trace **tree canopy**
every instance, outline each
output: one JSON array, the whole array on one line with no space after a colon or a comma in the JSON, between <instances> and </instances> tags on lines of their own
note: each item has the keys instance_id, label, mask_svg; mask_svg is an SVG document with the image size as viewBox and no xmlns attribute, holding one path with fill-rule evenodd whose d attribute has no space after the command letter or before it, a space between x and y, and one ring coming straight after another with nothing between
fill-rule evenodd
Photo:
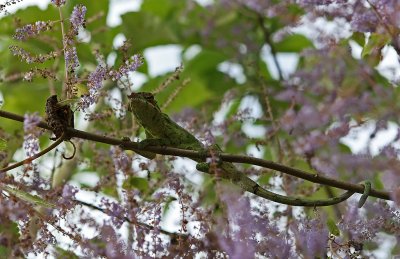
<instances>
[{"instance_id":1,"label":"tree canopy","mask_svg":"<svg viewBox=\"0 0 400 259\"><path fill-rule=\"evenodd\" d=\"M399 254L400 216L399 106L400 2L393 0L216 0L212 1L142 0L137 10L132 11L133 1L126 1L120 23L109 23L117 1L51 0L45 8L30 6L13 12L24 0L7 0L1 5L0 36L0 106L0 257L33 258L161 258L340 258L389 257ZM201 151L165 146L143 146L138 142L150 136L133 115L129 107L130 95L139 91L153 93L161 110L208 147L217 144L223 151L208 150ZM298 201L298 206L287 205L260 197L232 181L219 178L219 165L230 161L244 174L266 190ZM208 161L212 170L208 174L197 171L191 159ZM159 154L152 160L140 155L150 151ZM168 68L154 72L160 65ZM171 51L178 54L173 61Z\"/></svg>"}]
</instances>

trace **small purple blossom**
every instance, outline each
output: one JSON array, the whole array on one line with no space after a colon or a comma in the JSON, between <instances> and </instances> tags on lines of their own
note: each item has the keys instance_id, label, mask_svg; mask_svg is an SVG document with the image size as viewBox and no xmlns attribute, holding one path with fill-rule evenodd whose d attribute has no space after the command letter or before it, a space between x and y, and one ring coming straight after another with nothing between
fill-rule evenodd
<instances>
[{"instance_id":1,"label":"small purple blossom","mask_svg":"<svg viewBox=\"0 0 400 259\"><path fill-rule=\"evenodd\" d=\"M29 24L17 29L15 35L14 34L14 39L22 41L26 40L28 38L33 37L37 35L41 32L51 29L51 22L39 21L38 21L33 24Z\"/></svg>"},{"instance_id":2,"label":"small purple blossom","mask_svg":"<svg viewBox=\"0 0 400 259\"><path fill-rule=\"evenodd\" d=\"M118 80L122 77L128 74L128 72L132 72L136 71L138 67L139 67L143 64L144 60L143 61L143 56L139 54L137 54L133 56L128 60L126 60L124 64L120 66L120 68L116 71L117 70L113 70L109 71L109 76L113 81L117 81Z\"/></svg>"},{"instance_id":3,"label":"small purple blossom","mask_svg":"<svg viewBox=\"0 0 400 259\"><path fill-rule=\"evenodd\" d=\"M75 6L71 14L70 19L72 30L77 34L80 27L85 27L85 15L87 10L86 6L80 4Z\"/></svg>"},{"instance_id":4,"label":"small purple blossom","mask_svg":"<svg viewBox=\"0 0 400 259\"><path fill-rule=\"evenodd\" d=\"M75 187L71 185L67 184L65 185L64 185L62 193L62 198L65 199L71 199L75 197L76 193L78 193L78 189Z\"/></svg>"},{"instance_id":5,"label":"small purple blossom","mask_svg":"<svg viewBox=\"0 0 400 259\"><path fill-rule=\"evenodd\" d=\"M51 4L52 3L57 6L60 7L60 6L65 4L66 0L51 0Z\"/></svg>"},{"instance_id":6,"label":"small purple blossom","mask_svg":"<svg viewBox=\"0 0 400 259\"><path fill-rule=\"evenodd\" d=\"M25 73L23 79L25 81L31 82L32 81L34 76L35 76L35 73L33 71L29 71Z\"/></svg>"}]
</instances>

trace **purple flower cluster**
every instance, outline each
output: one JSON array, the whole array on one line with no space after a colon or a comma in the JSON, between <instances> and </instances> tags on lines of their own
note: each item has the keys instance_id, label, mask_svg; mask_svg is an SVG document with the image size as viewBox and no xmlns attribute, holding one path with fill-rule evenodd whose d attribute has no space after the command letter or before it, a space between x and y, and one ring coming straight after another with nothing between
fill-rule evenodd
<instances>
[{"instance_id":1,"label":"purple flower cluster","mask_svg":"<svg viewBox=\"0 0 400 259\"><path fill-rule=\"evenodd\" d=\"M378 12L384 23L391 26L396 27L400 26L400 2L397 0L371 0L371 4L375 7L377 12Z\"/></svg>"},{"instance_id":2,"label":"purple flower cluster","mask_svg":"<svg viewBox=\"0 0 400 259\"><path fill-rule=\"evenodd\" d=\"M39 141L37 137L32 134L28 134L24 136L23 148L24 148L26 156L29 157L30 157L38 153L40 148L39 145Z\"/></svg>"},{"instance_id":3,"label":"purple flower cluster","mask_svg":"<svg viewBox=\"0 0 400 259\"><path fill-rule=\"evenodd\" d=\"M34 63L42 63L49 59L57 57L59 54L56 52L51 52L45 55L42 55L34 56L30 53L22 48L14 45L13 45L9 47L9 48L12 54L19 57L21 61L24 61L29 64Z\"/></svg>"},{"instance_id":4,"label":"purple flower cluster","mask_svg":"<svg viewBox=\"0 0 400 259\"><path fill-rule=\"evenodd\" d=\"M124 208L122 206L115 202L110 201L109 199L104 198L100 199L103 206L101 206L106 208L105 211L110 217L111 215L111 220L116 227L119 228L124 223L124 219L126 212Z\"/></svg>"},{"instance_id":5,"label":"purple flower cluster","mask_svg":"<svg viewBox=\"0 0 400 259\"><path fill-rule=\"evenodd\" d=\"M232 186L220 186L222 191L221 200L227 207L227 213L229 224L231 229L227 231L227 233L222 232L217 232L219 242L224 251L229 255L229 258L245 258L249 255L254 255L256 250L255 247L255 241L251 239L254 229L250 226L253 221L253 217L249 212L251 209L249 199L246 197L241 197L240 193L236 192L230 188ZM236 231L234 226L239 227ZM230 236L226 234L231 232Z\"/></svg>"},{"instance_id":6,"label":"purple flower cluster","mask_svg":"<svg viewBox=\"0 0 400 259\"><path fill-rule=\"evenodd\" d=\"M41 117L37 115L39 114L36 112L37 113L29 114L25 114L24 117L24 131L27 132L31 133L37 130L37 127L36 127L41 121Z\"/></svg>"},{"instance_id":7,"label":"purple flower cluster","mask_svg":"<svg viewBox=\"0 0 400 259\"><path fill-rule=\"evenodd\" d=\"M124 172L128 172L130 170L132 162L130 158L131 157L128 157L124 151L117 147L113 146L110 149L110 154L112 158L114 165L116 171L121 170Z\"/></svg>"},{"instance_id":8,"label":"purple flower cluster","mask_svg":"<svg viewBox=\"0 0 400 259\"><path fill-rule=\"evenodd\" d=\"M143 64L144 60L142 55L138 54L137 54L133 56L128 60L126 60L124 64L120 66L118 70L113 70L109 71L109 76L113 81L117 81L118 80L122 77L127 75L129 73L127 72L132 72L136 71L138 67L139 67Z\"/></svg>"},{"instance_id":9,"label":"purple flower cluster","mask_svg":"<svg viewBox=\"0 0 400 259\"><path fill-rule=\"evenodd\" d=\"M88 107L96 102L99 94L99 91L102 86L103 81L106 79L107 71L107 69L101 65L98 65L95 70L89 74L88 79L89 95L87 95L81 96L79 107L83 110L87 109Z\"/></svg>"},{"instance_id":10,"label":"purple flower cluster","mask_svg":"<svg viewBox=\"0 0 400 259\"><path fill-rule=\"evenodd\" d=\"M68 47L65 52L65 60L68 71L73 72L75 71L78 66L79 68L79 60L77 54L76 47Z\"/></svg>"},{"instance_id":11,"label":"purple flower cluster","mask_svg":"<svg viewBox=\"0 0 400 259\"><path fill-rule=\"evenodd\" d=\"M66 2L66 0L51 0L52 3L57 6L60 7L60 6L65 4Z\"/></svg>"},{"instance_id":12,"label":"purple flower cluster","mask_svg":"<svg viewBox=\"0 0 400 259\"><path fill-rule=\"evenodd\" d=\"M29 216L29 212L30 208L26 206L26 203L21 202L17 199L11 199L5 196L1 195L0 196L0 210L1 212L0 217L0 221L3 225L5 222L3 218L3 216L7 217L7 220L17 221L18 220L25 220ZM0 235L0 240L2 243L7 240L7 236L2 233L2 235Z\"/></svg>"},{"instance_id":13,"label":"purple flower cluster","mask_svg":"<svg viewBox=\"0 0 400 259\"><path fill-rule=\"evenodd\" d=\"M384 201L374 201L376 202L367 203L363 206L370 212L367 215L360 213L355 202L348 205L346 212L339 226L343 230L348 231L352 237L353 240L357 242L361 242L373 239L382 229L386 229L396 235L400 235L400 216L398 211L391 207Z\"/></svg>"},{"instance_id":14,"label":"purple flower cluster","mask_svg":"<svg viewBox=\"0 0 400 259\"><path fill-rule=\"evenodd\" d=\"M41 32L48 30L52 28L52 24L50 21L44 22L46 21L38 21L33 24L29 24L17 29L15 35L12 37L17 40L23 41L27 39L28 38L33 37L37 35Z\"/></svg>"},{"instance_id":15,"label":"purple flower cluster","mask_svg":"<svg viewBox=\"0 0 400 259\"><path fill-rule=\"evenodd\" d=\"M327 245L328 241L328 235L329 233L326 224L322 223L320 219L316 218L317 219L304 219L291 225L291 229L295 235L297 243L306 254L311 257L316 256L321 256L325 255Z\"/></svg>"},{"instance_id":16,"label":"purple flower cluster","mask_svg":"<svg viewBox=\"0 0 400 259\"><path fill-rule=\"evenodd\" d=\"M22 48L21 48L17 46L10 46L9 48L11 52L14 56L19 56L22 62L23 61L24 61L29 64L33 63L35 60L33 56L31 56L31 54Z\"/></svg>"},{"instance_id":17,"label":"purple flower cluster","mask_svg":"<svg viewBox=\"0 0 400 259\"><path fill-rule=\"evenodd\" d=\"M25 149L26 156L30 157L36 154L39 150L39 142L38 138L41 132L36 126L41 120L37 113L33 113L35 114L25 114L24 117L24 132L25 132L23 145L24 151Z\"/></svg>"},{"instance_id":18,"label":"purple flower cluster","mask_svg":"<svg viewBox=\"0 0 400 259\"><path fill-rule=\"evenodd\" d=\"M372 32L376 30L379 20L377 16L374 12L373 10L367 10L364 12L358 12L354 13L354 14L351 21L351 26L354 31L363 32Z\"/></svg>"},{"instance_id":19,"label":"purple flower cluster","mask_svg":"<svg viewBox=\"0 0 400 259\"><path fill-rule=\"evenodd\" d=\"M85 27L85 15L87 10L86 6L79 4L81 5L76 5L73 10L70 17L71 27L75 34L77 34L80 27Z\"/></svg>"}]
</instances>

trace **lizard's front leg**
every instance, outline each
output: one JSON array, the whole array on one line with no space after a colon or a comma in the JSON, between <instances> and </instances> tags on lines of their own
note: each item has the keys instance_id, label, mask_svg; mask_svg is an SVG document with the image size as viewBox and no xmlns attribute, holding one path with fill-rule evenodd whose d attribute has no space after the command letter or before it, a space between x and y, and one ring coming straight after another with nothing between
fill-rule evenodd
<instances>
[{"instance_id":1,"label":"lizard's front leg","mask_svg":"<svg viewBox=\"0 0 400 259\"><path fill-rule=\"evenodd\" d=\"M169 139L163 138L148 138L139 142L139 148L145 148L151 146L172 146L171 142Z\"/></svg>"},{"instance_id":2,"label":"lizard's front leg","mask_svg":"<svg viewBox=\"0 0 400 259\"><path fill-rule=\"evenodd\" d=\"M213 166L217 168L221 166L222 162L219 158L219 153L221 152L221 148L216 144L214 144L206 148L202 149L200 152L202 157L207 158L211 158L211 162L201 162L197 163L196 168L198 170L202 172L211 174L210 168L214 167Z\"/></svg>"}]
</instances>

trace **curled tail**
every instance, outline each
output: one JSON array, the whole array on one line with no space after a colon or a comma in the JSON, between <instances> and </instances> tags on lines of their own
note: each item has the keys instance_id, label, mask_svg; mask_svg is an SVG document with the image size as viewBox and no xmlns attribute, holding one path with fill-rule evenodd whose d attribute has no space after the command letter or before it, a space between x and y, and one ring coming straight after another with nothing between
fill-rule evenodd
<instances>
[{"instance_id":1,"label":"curled tail","mask_svg":"<svg viewBox=\"0 0 400 259\"><path fill-rule=\"evenodd\" d=\"M279 203L294 206L314 207L334 205L344 201L355 193L351 191L348 191L338 196L331 198L318 200L314 200L305 198L295 197L290 197L271 192L263 188L254 181L241 172L237 170L235 166L231 163L223 162L220 167L221 171L217 173L220 177L230 181L244 190L252 193L260 197ZM203 170L206 168L202 167L201 168L203 172L210 173L209 170Z\"/></svg>"}]
</instances>

